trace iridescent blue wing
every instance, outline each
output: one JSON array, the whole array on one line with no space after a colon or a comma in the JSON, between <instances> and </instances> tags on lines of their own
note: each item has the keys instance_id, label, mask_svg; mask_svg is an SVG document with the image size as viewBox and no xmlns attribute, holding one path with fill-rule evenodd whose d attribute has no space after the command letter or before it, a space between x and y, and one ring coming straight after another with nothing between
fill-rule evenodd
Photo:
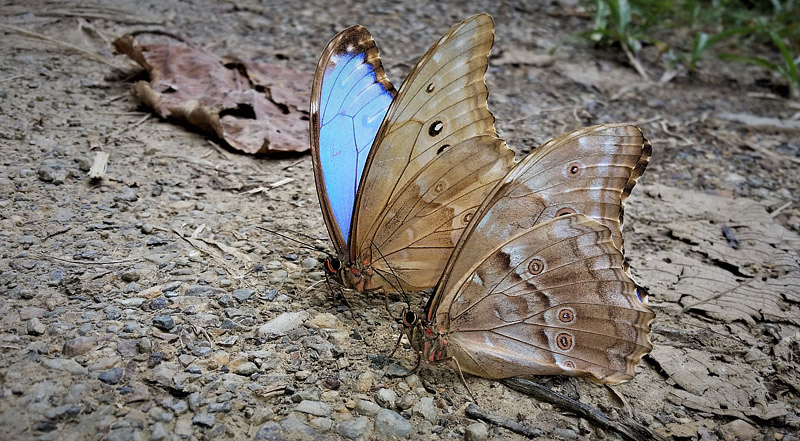
<instances>
[{"instance_id":1,"label":"iridescent blue wing","mask_svg":"<svg viewBox=\"0 0 800 441\"><path fill-rule=\"evenodd\" d=\"M339 256L347 260L350 227L352 219L354 203L365 162L377 132L396 93L395 89L385 76L377 47L370 33L363 26L352 26L339 33L324 50L318 64L312 87L310 131L311 146L316 186L319 200L327 228Z\"/></svg>"}]
</instances>

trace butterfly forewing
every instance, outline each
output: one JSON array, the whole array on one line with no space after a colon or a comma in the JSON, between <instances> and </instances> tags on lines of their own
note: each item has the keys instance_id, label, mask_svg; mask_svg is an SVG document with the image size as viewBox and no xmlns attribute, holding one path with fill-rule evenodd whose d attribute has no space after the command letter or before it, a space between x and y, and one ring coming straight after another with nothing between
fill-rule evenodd
<instances>
[{"instance_id":1,"label":"butterfly forewing","mask_svg":"<svg viewBox=\"0 0 800 441\"><path fill-rule=\"evenodd\" d=\"M375 145L368 158L356 203L355 220L351 234L351 256L370 262L375 271L386 273L388 278L400 277L404 289L425 289L436 283L454 246L472 214L493 186L512 166L513 154L495 134L494 119L487 106L487 90L484 79L493 38L493 22L487 14L481 14L466 20L452 29L425 54L401 87L376 137Z\"/></svg>"},{"instance_id":2,"label":"butterfly forewing","mask_svg":"<svg viewBox=\"0 0 800 441\"><path fill-rule=\"evenodd\" d=\"M579 214L571 214L546 221L495 245L489 255L477 262L470 274L454 274L451 280L461 280L460 285L443 287L437 294L443 296L436 311L434 327L446 333L447 354L458 357L461 368L468 372L490 378L502 378L520 375L562 374L590 376L602 383L615 383L631 379L639 359L652 348L647 335L653 314L638 298L636 285L623 269L621 252L614 246L609 229L595 220Z\"/></svg>"},{"instance_id":3,"label":"butterfly forewing","mask_svg":"<svg viewBox=\"0 0 800 441\"><path fill-rule=\"evenodd\" d=\"M346 256L346 248L356 194L366 160L376 134L395 94L395 90L385 75L375 43L368 31L360 26L352 26L339 33L328 45L320 58L312 87L311 108L311 146L318 195L328 231L340 256Z\"/></svg>"}]
</instances>

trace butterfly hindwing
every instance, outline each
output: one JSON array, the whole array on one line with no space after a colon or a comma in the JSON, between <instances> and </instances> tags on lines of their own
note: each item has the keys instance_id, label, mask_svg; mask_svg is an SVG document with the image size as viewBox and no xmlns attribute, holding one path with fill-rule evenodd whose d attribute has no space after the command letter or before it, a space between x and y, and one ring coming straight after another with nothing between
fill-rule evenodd
<instances>
[{"instance_id":1,"label":"butterfly hindwing","mask_svg":"<svg viewBox=\"0 0 800 441\"><path fill-rule=\"evenodd\" d=\"M318 195L328 230L339 256L347 255L347 246L354 204L362 172L376 134L396 92L386 77L375 43L368 31L361 26L352 26L339 33L327 46L319 61L312 88L310 125L312 154Z\"/></svg>"},{"instance_id":2,"label":"butterfly hindwing","mask_svg":"<svg viewBox=\"0 0 800 441\"><path fill-rule=\"evenodd\" d=\"M481 14L468 19L453 28L428 50L402 85L376 137L375 145L368 158L356 203L351 257L371 262L372 268L384 276L372 279L379 284L384 280L399 280L405 290L430 288L439 279L445 264L467 223L486 195L513 165L513 154L495 134L493 117L487 106L488 91L484 79L494 35L494 25L489 15Z\"/></svg>"},{"instance_id":3,"label":"butterfly hindwing","mask_svg":"<svg viewBox=\"0 0 800 441\"><path fill-rule=\"evenodd\" d=\"M631 279L622 254L621 226L623 202L646 167L651 147L638 128L628 125L605 125L578 130L545 143L513 168L494 188L477 211L451 256L426 312L428 323L439 336L447 355L457 357L463 370L488 378L550 374L587 375L600 382L615 383L630 379L641 356L652 349L647 337L653 314L642 302L641 291Z\"/></svg>"},{"instance_id":4,"label":"butterfly hindwing","mask_svg":"<svg viewBox=\"0 0 800 441\"><path fill-rule=\"evenodd\" d=\"M475 225L466 232L448 266L445 278L453 274L467 274L475 260L479 260L497 244L525 230L555 217L572 213L584 214L610 229L615 246L622 251L622 222L623 204L638 178L642 175L651 154L651 147L638 128L631 125L619 124L595 126L577 130L549 141L535 150L519 163L514 168L486 199L476 215Z\"/></svg>"},{"instance_id":5,"label":"butterfly hindwing","mask_svg":"<svg viewBox=\"0 0 800 441\"><path fill-rule=\"evenodd\" d=\"M494 246L490 254L478 262L469 274L458 275L461 283L449 290L436 315L436 326L450 329L446 336L449 355L456 356L465 371L488 378L502 378L520 375L547 375L554 374L587 375L602 383L617 383L632 378L639 359L652 348L647 336L653 314L638 298L636 285L624 270L622 255L613 243L610 230L598 222L580 214L571 214L546 221Z\"/></svg>"}]
</instances>

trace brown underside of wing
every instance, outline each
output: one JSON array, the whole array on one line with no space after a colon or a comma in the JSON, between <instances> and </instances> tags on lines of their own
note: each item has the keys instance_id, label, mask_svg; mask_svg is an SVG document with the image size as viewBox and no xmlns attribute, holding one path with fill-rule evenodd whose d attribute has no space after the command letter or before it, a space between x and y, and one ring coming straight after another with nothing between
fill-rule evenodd
<instances>
[{"instance_id":1,"label":"brown underside of wing","mask_svg":"<svg viewBox=\"0 0 800 441\"><path fill-rule=\"evenodd\" d=\"M388 273L393 270L402 280L403 289L424 289L434 286L466 223L463 217L474 212L494 185L513 166L513 153L496 136L493 117L487 106L488 91L484 79L493 38L493 22L488 15L480 14L457 25L428 50L403 84L376 137L376 144L368 157L356 202L351 259L373 266L377 272ZM382 277L373 277L371 286L392 289Z\"/></svg>"},{"instance_id":2,"label":"brown underside of wing","mask_svg":"<svg viewBox=\"0 0 800 441\"><path fill-rule=\"evenodd\" d=\"M547 221L497 245L487 257L475 263L474 269L446 296L435 317L435 328L446 330L441 338L447 341L445 356L455 356L465 371L490 378L531 375L560 374L591 377L601 383L617 383L632 378L640 358L653 348L648 339L649 325L654 315L637 297L637 287L623 268L621 252L612 241L610 229L583 215L573 214Z\"/></svg>"},{"instance_id":3,"label":"brown underside of wing","mask_svg":"<svg viewBox=\"0 0 800 441\"><path fill-rule=\"evenodd\" d=\"M474 220L475 228L468 227L446 267L430 313L435 313L436 305L445 301L441 293L448 293L462 282L461 277L471 273L474 266L493 250L495 245L536 225L560 215L579 213L596 220L610 229L615 246L622 251L621 225L624 201L647 165L651 151L650 146L639 129L632 125L619 124L588 127L561 136L545 143L520 162L492 191L477 212Z\"/></svg>"}]
</instances>

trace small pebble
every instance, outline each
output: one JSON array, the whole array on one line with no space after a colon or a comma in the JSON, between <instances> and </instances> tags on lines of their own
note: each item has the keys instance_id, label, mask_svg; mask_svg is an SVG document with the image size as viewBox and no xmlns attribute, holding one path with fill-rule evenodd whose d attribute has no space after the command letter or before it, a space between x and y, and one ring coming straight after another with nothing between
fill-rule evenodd
<instances>
[{"instance_id":1,"label":"small pebble","mask_svg":"<svg viewBox=\"0 0 800 441\"><path fill-rule=\"evenodd\" d=\"M282 335L298 327L309 318L308 312L302 311L295 312L285 312L258 328L257 334L261 337L268 337L274 335Z\"/></svg>"},{"instance_id":2,"label":"small pebble","mask_svg":"<svg viewBox=\"0 0 800 441\"><path fill-rule=\"evenodd\" d=\"M154 326L158 328L163 330L168 331L172 329L176 326L175 321L171 316L161 315L163 316L157 316L153 318L152 322Z\"/></svg>"},{"instance_id":3,"label":"small pebble","mask_svg":"<svg viewBox=\"0 0 800 441\"><path fill-rule=\"evenodd\" d=\"M339 389L341 385L341 381L337 377L333 376L329 376L324 380L324 384L328 389L335 390Z\"/></svg>"},{"instance_id":4,"label":"small pebble","mask_svg":"<svg viewBox=\"0 0 800 441\"><path fill-rule=\"evenodd\" d=\"M152 310L159 310L165 308L167 305L167 301L165 297L157 297L150 302L149 307Z\"/></svg>"},{"instance_id":5,"label":"small pebble","mask_svg":"<svg viewBox=\"0 0 800 441\"><path fill-rule=\"evenodd\" d=\"M242 303L249 299L253 295L255 291L252 289L238 289L234 291L233 290L232 296L240 303Z\"/></svg>"},{"instance_id":6,"label":"small pebble","mask_svg":"<svg viewBox=\"0 0 800 441\"><path fill-rule=\"evenodd\" d=\"M49 183L53 182L54 178L54 171L51 167L47 166L43 166L38 169L38 176L41 181Z\"/></svg>"},{"instance_id":7,"label":"small pebble","mask_svg":"<svg viewBox=\"0 0 800 441\"><path fill-rule=\"evenodd\" d=\"M321 417L317 417L319 418L314 418L309 421L309 424L313 427L319 430L324 432L328 431L332 428L333 424L333 420L329 418Z\"/></svg>"},{"instance_id":8,"label":"small pebble","mask_svg":"<svg viewBox=\"0 0 800 441\"><path fill-rule=\"evenodd\" d=\"M47 327L37 318L33 318L28 321L26 326L28 335L36 336L40 336L45 334Z\"/></svg>"},{"instance_id":9,"label":"small pebble","mask_svg":"<svg viewBox=\"0 0 800 441\"><path fill-rule=\"evenodd\" d=\"M388 438L407 438L411 435L413 428L412 424L398 413L388 409L382 409L377 415L375 422L375 430L380 434Z\"/></svg>"},{"instance_id":10,"label":"small pebble","mask_svg":"<svg viewBox=\"0 0 800 441\"><path fill-rule=\"evenodd\" d=\"M65 371L74 374L84 375L88 373L88 369L73 359L69 358L56 358L52 359L48 358L42 358L41 360L42 364L52 369Z\"/></svg>"},{"instance_id":11,"label":"small pebble","mask_svg":"<svg viewBox=\"0 0 800 441\"><path fill-rule=\"evenodd\" d=\"M234 371L235 374L245 376L249 376L257 372L258 372L258 367L252 362L245 362L236 367Z\"/></svg>"},{"instance_id":12,"label":"small pebble","mask_svg":"<svg viewBox=\"0 0 800 441\"><path fill-rule=\"evenodd\" d=\"M260 407L254 411L251 420L253 424L257 426L265 423L270 420L274 417L274 411L269 407Z\"/></svg>"},{"instance_id":13,"label":"small pebble","mask_svg":"<svg viewBox=\"0 0 800 441\"><path fill-rule=\"evenodd\" d=\"M117 320L122 317L121 316L121 311L118 307L114 306L107 306L105 309L106 319L111 320Z\"/></svg>"},{"instance_id":14,"label":"small pebble","mask_svg":"<svg viewBox=\"0 0 800 441\"><path fill-rule=\"evenodd\" d=\"M376 392L374 396L376 403L385 408L390 409L395 408L397 400L397 394L392 389L382 388Z\"/></svg>"},{"instance_id":15,"label":"small pebble","mask_svg":"<svg viewBox=\"0 0 800 441\"><path fill-rule=\"evenodd\" d=\"M224 308L233 308L237 306L237 305L233 297L229 295L224 295L217 300L218 304Z\"/></svg>"},{"instance_id":16,"label":"small pebble","mask_svg":"<svg viewBox=\"0 0 800 441\"><path fill-rule=\"evenodd\" d=\"M209 405L208 410L211 413L217 413L221 412L226 413L232 411L232 403L229 401L221 403L212 403Z\"/></svg>"},{"instance_id":17,"label":"small pebble","mask_svg":"<svg viewBox=\"0 0 800 441\"><path fill-rule=\"evenodd\" d=\"M121 368L112 369L105 371L101 372L98 376L99 380L107 384L113 385L118 384L124 374L124 370Z\"/></svg>"},{"instance_id":18,"label":"small pebble","mask_svg":"<svg viewBox=\"0 0 800 441\"><path fill-rule=\"evenodd\" d=\"M373 384L374 380L374 375L369 371L367 371L362 373L357 377L355 385L355 389L357 392L364 393L368 392L371 388Z\"/></svg>"},{"instance_id":19,"label":"small pebble","mask_svg":"<svg viewBox=\"0 0 800 441\"><path fill-rule=\"evenodd\" d=\"M65 342L62 349L62 355L66 357L73 357L85 354L93 348L96 342L96 339L92 337L76 337Z\"/></svg>"},{"instance_id":20,"label":"small pebble","mask_svg":"<svg viewBox=\"0 0 800 441\"><path fill-rule=\"evenodd\" d=\"M334 431L342 437L353 440L361 439L365 439L369 437L368 429L370 422L367 417L361 416L363 417L354 418L350 420L341 422L336 425Z\"/></svg>"},{"instance_id":21,"label":"small pebble","mask_svg":"<svg viewBox=\"0 0 800 441\"><path fill-rule=\"evenodd\" d=\"M464 441L484 441L488 439L488 429L486 425L480 422L476 422L466 427L464 435Z\"/></svg>"},{"instance_id":22,"label":"small pebble","mask_svg":"<svg viewBox=\"0 0 800 441\"><path fill-rule=\"evenodd\" d=\"M156 422L152 427L151 431L150 440L153 441L158 441L162 440L166 438L167 434L166 430L164 426L161 422Z\"/></svg>"},{"instance_id":23,"label":"small pebble","mask_svg":"<svg viewBox=\"0 0 800 441\"><path fill-rule=\"evenodd\" d=\"M192 424L202 427L210 428L215 425L215 416L211 414L207 413L201 413L195 415L192 419Z\"/></svg>"},{"instance_id":24,"label":"small pebble","mask_svg":"<svg viewBox=\"0 0 800 441\"><path fill-rule=\"evenodd\" d=\"M301 267L305 269L311 269L319 267L320 265L319 261L315 258L311 257L307 257L301 261Z\"/></svg>"},{"instance_id":25,"label":"small pebble","mask_svg":"<svg viewBox=\"0 0 800 441\"><path fill-rule=\"evenodd\" d=\"M400 409L406 410L418 403L419 399L416 393L410 392L405 394L398 400L397 405Z\"/></svg>"},{"instance_id":26,"label":"small pebble","mask_svg":"<svg viewBox=\"0 0 800 441\"><path fill-rule=\"evenodd\" d=\"M332 411L331 407L323 402L318 401L302 400L295 408L296 411L320 417L326 417L331 415Z\"/></svg>"},{"instance_id":27,"label":"small pebble","mask_svg":"<svg viewBox=\"0 0 800 441\"><path fill-rule=\"evenodd\" d=\"M422 397L418 403L413 406L412 413L414 415L418 415L428 421L432 423L436 422L437 413L437 409L435 405L432 397Z\"/></svg>"},{"instance_id":28,"label":"small pebble","mask_svg":"<svg viewBox=\"0 0 800 441\"><path fill-rule=\"evenodd\" d=\"M140 274L138 270L128 270L130 271L123 272L120 276L121 279L126 282L135 282L139 280L140 278Z\"/></svg>"},{"instance_id":29,"label":"small pebble","mask_svg":"<svg viewBox=\"0 0 800 441\"><path fill-rule=\"evenodd\" d=\"M361 415L371 416L375 415L382 409L379 405L367 400L359 400L354 409L357 412Z\"/></svg>"}]
</instances>

